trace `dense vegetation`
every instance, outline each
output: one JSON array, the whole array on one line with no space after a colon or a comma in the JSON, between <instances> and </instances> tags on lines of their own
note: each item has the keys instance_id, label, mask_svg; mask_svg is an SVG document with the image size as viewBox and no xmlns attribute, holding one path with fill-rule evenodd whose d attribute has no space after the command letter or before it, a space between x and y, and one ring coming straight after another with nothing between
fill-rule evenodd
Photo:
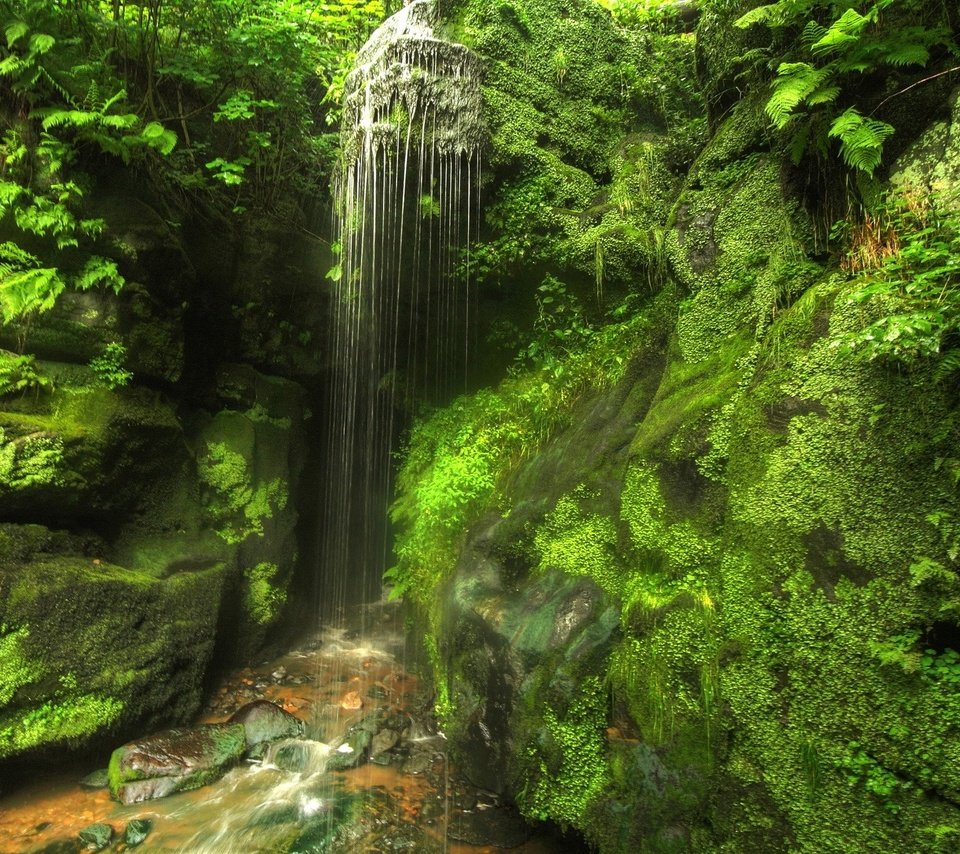
<instances>
[{"instance_id":1,"label":"dense vegetation","mask_svg":"<svg viewBox=\"0 0 960 854\"><path fill-rule=\"evenodd\" d=\"M955 851L960 837L960 117L957 4L911 0L703 0L699 4L623 0L440 0L443 33L481 56L487 127L481 236L466 261L476 291L479 389L419 415L406 433L393 508L396 562L386 580L422 620L444 728L466 774L514 799L527 817L573 827L601 851ZM341 93L356 50L391 7L361 0L142 0L3 0L0 20L0 392L0 758L191 715L215 647L252 654L296 597L298 474L304 466L304 384L323 385L328 343L318 333L329 234L320 236L303 279L279 263L277 231L311 241L337 160ZM243 643L223 631L224 612L241 628ZM45 619L59 621L58 649L44 632Z\"/></svg>"}]
</instances>

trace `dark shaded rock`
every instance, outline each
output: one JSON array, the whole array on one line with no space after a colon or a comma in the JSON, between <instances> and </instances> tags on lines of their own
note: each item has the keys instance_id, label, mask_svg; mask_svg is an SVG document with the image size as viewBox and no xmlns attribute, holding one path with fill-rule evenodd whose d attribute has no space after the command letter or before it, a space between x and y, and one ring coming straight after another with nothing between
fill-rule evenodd
<instances>
[{"instance_id":1,"label":"dark shaded rock","mask_svg":"<svg viewBox=\"0 0 960 854\"><path fill-rule=\"evenodd\" d=\"M330 754L327 761L327 770L343 770L357 767L368 758L373 737L372 733L365 729L360 724L350 729L343 744L350 746L351 750L347 752L338 751Z\"/></svg>"},{"instance_id":2,"label":"dark shaded rock","mask_svg":"<svg viewBox=\"0 0 960 854\"><path fill-rule=\"evenodd\" d=\"M99 769L89 774L80 780L79 783L83 787L91 789L99 789L106 788L109 784L109 778L108 771L105 767L104 769Z\"/></svg>"},{"instance_id":3,"label":"dark shaded rock","mask_svg":"<svg viewBox=\"0 0 960 854\"><path fill-rule=\"evenodd\" d=\"M134 847L143 843L152 830L152 822L148 819L134 819L129 822L124 831L123 839L125 844L130 847Z\"/></svg>"},{"instance_id":4,"label":"dark shaded rock","mask_svg":"<svg viewBox=\"0 0 960 854\"><path fill-rule=\"evenodd\" d=\"M110 825L105 823L95 823L80 831L78 835L78 839L84 850L93 851L99 851L109 846L113 838L114 831Z\"/></svg>"},{"instance_id":5,"label":"dark shaded rock","mask_svg":"<svg viewBox=\"0 0 960 854\"><path fill-rule=\"evenodd\" d=\"M399 742L399 735L396 731L389 729L382 729L373 737L370 748L371 757L377 756L393 748Z\"/></svg>"},{"instance_id":6,"label":"dark shaded rock","mask_svg":"<svg viewBox=\"0 0 960 854\"><path fill-rule=\"evenodd\" d=\"M111 756L109 772L111 794L125 805L165 796L176 792L198 788L217 779L244 754L245 742L245 730L242 724L212 724L190 730L169 730L120 747Z\"/></svg>"},{"instance_id":7,"label":"dark shaded rock","mask_svg":"<svg viewBox=\"0 0 960 854\"><path fill-rule=\"evenodd\" d=\"M494 846L500 848L514 848L526 842L531 837L531 828L514 808L498 807L479 811L459 813L451 817L447 834L448 838L474 845Z\"/></svg>"},{"instance_id":8,"label":"dark shaded rock","mask_svg":"<svg viewBox=\"0 0 960 854\"><path fill-rule=\"evenodd\" d=\"M247 704L232 715L228 722L244 725L246 743L248 748L261 743L286 738L297 737L303 733L303 722L271 701L261 699Z\"/></svg>"}]
</instances>

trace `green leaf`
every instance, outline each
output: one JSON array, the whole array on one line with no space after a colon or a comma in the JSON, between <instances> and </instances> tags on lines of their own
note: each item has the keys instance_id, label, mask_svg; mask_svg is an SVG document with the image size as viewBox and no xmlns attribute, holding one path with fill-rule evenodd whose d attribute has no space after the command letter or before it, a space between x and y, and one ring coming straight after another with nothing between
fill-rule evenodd
<instances>
[{"instance_id":1,"label":"green leaf","mask_svg":"<svg viewBox=\"0 0 960 854\"><path fill-rule=\"evenodd\" d=\"M26 35L29 31L29 27L24 21L14 21L6 27L5 32L8 48L12 48L14 44Z\"/></svg>"}]
</instances>

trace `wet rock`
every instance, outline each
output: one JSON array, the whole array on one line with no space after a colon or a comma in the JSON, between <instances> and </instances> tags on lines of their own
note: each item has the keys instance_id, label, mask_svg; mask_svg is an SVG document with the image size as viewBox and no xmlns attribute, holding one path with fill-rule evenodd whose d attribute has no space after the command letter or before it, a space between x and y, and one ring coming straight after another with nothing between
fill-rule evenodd
<instances>
[{"instance_id":1,"label":"wet rock","mask_svg":"<svg viewBox=\"0 0 960 854\"><path fill-rule=\"evenodd\" d=\"M351 711L358 710L363 707L363 701L358 692L356 691L352 691L345 694L340 703L341 708Z\"/></svg>"},{"instance_id":2,"label":"wet rock","mask_svg":"<svg viewBox=\"0 0 960 854\"><path fill-rule=\"evenodd\" d=\"M332 752L329 746L321 742L305 740L298 740L285 742L271 746L267 755L265 761L274 765L281 770L293 773L315 772L329 767L329 758Z\"/></svg>"},{"instance_id":3,"label":"wet rock","mask_svg":"<svg viewBox=\"0 0 960 854\"><path fill-rule=\"evenodd\" d=\"M244 725L237 723L209 725L190 730L169 730L122 746L112 753L109 770L111 795L124 804L135 803L201 787L217 779L242 756L246 745L246 731Z\"/></svg>"},{"instance_id":4,"label":"wet rock","mask_svg":"<svg viewBox=\"0 0 960 854\"><path fill-rule=\"evenodd\" d=\"M249 748L262 743L301 735L303 731L303 721L269 701L260 699L247 704L229 718L229 723L242 724L244 728L247 748Z\"/></svg>"},{"instance_id":5,"label":"wet rock","mask_svg":"<svg viewBox=\"0 0 960 854\"><path fill-rule=\"evenodd\" d=\"M94 789L99 789L106 788L109 783L108 771L105 769L99 769L85 776L79 781L79 785L85 788Z\"/></svg>"},{"instance_id":6,"label":"wet rock","mask_svg":"<svg viewBox=\"0 0 960 854\"><path fill-rule=\"evenodd\" d=\"M344 770L357 767L367 759L373 737L371 733L359 726L351 729L348 733L345 741L327 758L327 770ZM349 746L349 751L341 749Z\"/></svg>"},{"instance_id":7,"label":"wet rock","mask_svg":"<svg viewBox=\"0 0 960 854\"><path fill-rule=\"evenodd\" d=\"M287 671L285 667L281 666L271 673L271 677L274 681L278 682L282 682L287 676Z\"/></svg>"},{"instance_id":8,"label":"wet rock","mask_svg":"<svg viewBox=\"0 0 960 854\"><path fill-rule=\"evenodd\" d=\"M431 768L433 763L433 758L431 754L418 752L411 755L404 763L402 767L402 773L413 775L423 774Z\"/></svg>"},{"instance_id":9,"label":"wet rock","mask_svg":"<svg viewBox=\"0 0 960 854\"><path fill-rule=\"evenodd\" d=\"M148 819L134 819L129 822L125 829L123 839L125 844L129 847L135 847L143 843L152 830L152 822Z\"/></svg>"},{"instance_id":10,"label":"wet rock","mask_svg":"<svg viewBox=\"0 0 960 854\"><path fill-rule=\"evenodd\" d=\"M501 807L472 812L458 813L451 817L447 834L448 838L473 845L493 846L499 848L514 848L526 842L531 837L531 829L515 809Z\"/></svg>"},{"instance_id":11,"label":"wet rock","mask_svg":"<svg viewBox=\"0 0 960 854\"><path fill-rule=\"evenodd\" d=\"M97 823L89 826L80 831L78 835L78 839L84 851L99 851L109 846L113 839L114 832L111 825L103 823Z\"/></svg>"},{"instance_id":12,"label":"wet rock","mask_svg":"<svg viewBox=\"0 0 960 854\"><path fill-rule=\"evenodd\" d=\"M370 748L371 757L375 757L393 748L399 742L399 735L396 731L389 729L382 729L373 736Z\"/></svg>"},{"instance_id":13,"label":"wet rock","mask_svg":"<svg viewBox=\"0 0 960 854\"><path fill-rule=\"evenodd\" d=\"M388 691L380 685L374 684L367 690L367 696L373 699L380 700L388 699Z\"/></svg>"}]
</instances>

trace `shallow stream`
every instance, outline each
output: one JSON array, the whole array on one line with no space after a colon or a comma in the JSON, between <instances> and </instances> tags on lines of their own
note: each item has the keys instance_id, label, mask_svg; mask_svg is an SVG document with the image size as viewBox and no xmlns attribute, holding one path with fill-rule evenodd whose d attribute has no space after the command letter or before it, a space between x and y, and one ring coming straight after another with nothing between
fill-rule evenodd
<instances>
[{"instance_id":1,"label":"shallow stream","mask_svg":"<svg viewBox=\"0 0 960 854\"><path fill-rule=\"evenodd\" d=\"M196 790L125 807L111 799L106 789L88 789L78 782L97 765L66 768L36 779L0 800L0 853L43 852L62 854L79 851L78 833L93 823L109 823L115 832L109 851L133 850L122 841L125 827L134 819L148 819L151 831L136 851L196 854L253 854L257 852L438 852L488 854L506 849L529 854L569 851L569 845L549 836L535 836L513 809L492 794L470 786L447 761L445 740L432 719L427 692L418 678L404 668L404 644L397 608L375 607L364 613L365 632L345 625L326 628L280 658L232 673L215 686L201 723L222 722L243 705L255 699L270 699L305 722L305 738L274 746L260 762L247 761L233 768L218 782ZM382 749L394 736L380 741L381 751L355 769L330 771L325 767L333 743L375 712L403 722L403 730L394 746Z\"/></svg>"}]
</instances>

